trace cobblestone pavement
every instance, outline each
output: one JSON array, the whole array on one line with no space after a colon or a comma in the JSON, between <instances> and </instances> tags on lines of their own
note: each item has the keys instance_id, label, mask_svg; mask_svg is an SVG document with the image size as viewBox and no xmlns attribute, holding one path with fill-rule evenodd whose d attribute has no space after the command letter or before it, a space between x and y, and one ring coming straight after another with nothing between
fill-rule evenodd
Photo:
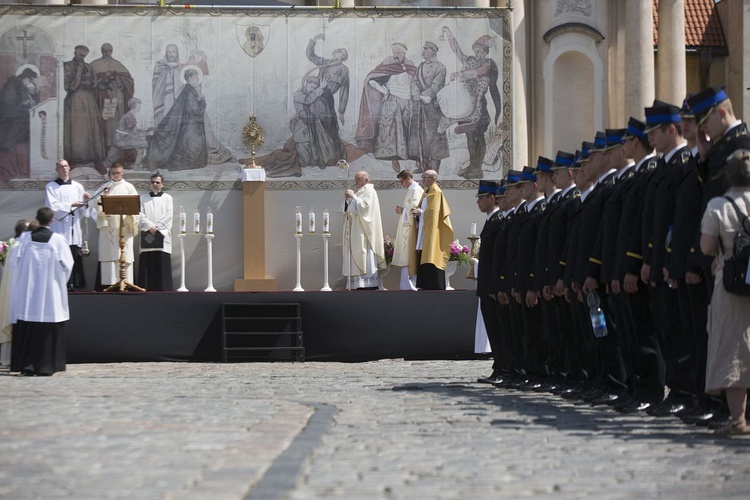
<instances>
[{"instance_id":1,"label":"cobblestone pavement","mask_svg":"<svg viewBox=\"0 0 750 500\"><path fill-rule=\"evenodd\" d=\"M477 377L490 373L488 361L421 361L385 360L371 363L231 364L147 363L69 365L67 372L50 378L26 378L0 373L0 498L93 498L199 498L222 499L257 498L325 499L480 498L748 498L750 494L750 440L716 437L707 430L683 425L678 419L618 414L609 409L568 402L552 395L501 390L475 383Z\"/></svg>"}]
</instances>

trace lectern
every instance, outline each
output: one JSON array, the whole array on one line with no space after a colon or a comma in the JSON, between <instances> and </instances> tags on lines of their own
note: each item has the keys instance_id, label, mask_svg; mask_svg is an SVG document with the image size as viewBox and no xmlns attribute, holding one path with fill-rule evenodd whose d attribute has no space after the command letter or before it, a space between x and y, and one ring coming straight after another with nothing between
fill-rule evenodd
<instances>
[{"instance_id":1,"label":"lectern","mask_svg":"<svg viewBox=\"0 0 750 500\"><path fill-rule=\"evenodd\" d=\"M115 291L123 292L129 289L144 292L147 290L131 283L126 280L127 273L126 269L127 265L125 254L125 217L129 215L136 215L140 213L140 203L138 195L102 195L102 209L107 215L120 217L119 232L119 237L120 255L119 259L120 267L120 280L114 284L105 289L104 292Z\"/></svg>"}]
</instances>

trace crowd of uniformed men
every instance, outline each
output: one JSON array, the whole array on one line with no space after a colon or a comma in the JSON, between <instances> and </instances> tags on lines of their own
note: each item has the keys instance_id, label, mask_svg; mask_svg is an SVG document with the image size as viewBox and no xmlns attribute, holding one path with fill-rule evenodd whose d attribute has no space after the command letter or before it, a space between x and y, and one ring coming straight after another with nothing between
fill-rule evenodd
<instances>
[{"instance_id":1,"label":"crowd of uniformed men","mask_svg":"<svg viewBox=\"0 0 750 500\"><path fill-rule=\"evenodd\" d=\"M554 160L539 156L536 166L510 171L501 182L481 181L476 204L488 217L480 237L477 294L494 358L492 375L479 381L505 388L554 392L566 398L613 406L618 412L646 412L654 416L679 415L685 422L716 426L724 425L729 417L724 400L704 394L707 338L707 310L713 285L710 269L712 258L700 254L700 220L709 199L723 195L729 185L723 171L727 156L737 149L750 149L747 125L736 118L724 89L713 86L687 98L680 107L656 100L645 112L645 122L631 116L625 128L597 132L593 142L584 142L575 154L559 150ZM600 326L596 336L590 319L598 308L605 314L606 334Z\"/></svg>"}]
</instances>

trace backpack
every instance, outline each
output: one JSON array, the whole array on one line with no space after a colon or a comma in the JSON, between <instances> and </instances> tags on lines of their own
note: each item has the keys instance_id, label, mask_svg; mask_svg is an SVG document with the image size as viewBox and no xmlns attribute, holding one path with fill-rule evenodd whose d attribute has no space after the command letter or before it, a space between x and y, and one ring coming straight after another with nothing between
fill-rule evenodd
<instances>
[{"instance_id":1,"label":"backpack","mask_svg":"<svg viewBox=\"0 0 750 500\"><path fill-rule=\"evenodd\" d=\"M750 296L750 284L747 283L747 275L750 259L750 219L739 208L732 198L725 196L726 199L730 201L741 223L740 227L735 236L732 251L732 256L724 261L723 274L723 284L726 291L735 295Z\"/></svg>"}]
</instances>

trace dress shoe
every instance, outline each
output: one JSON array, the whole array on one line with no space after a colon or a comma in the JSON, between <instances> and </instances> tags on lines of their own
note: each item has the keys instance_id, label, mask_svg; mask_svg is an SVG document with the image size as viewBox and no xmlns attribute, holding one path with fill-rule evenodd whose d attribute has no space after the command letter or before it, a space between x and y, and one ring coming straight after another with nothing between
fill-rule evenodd
<instances>
[{"instance_id":1,"label":"dress shoe","mask_svg":"<svg viewBox=\"0 0 750 500\"><path fill-rule=\"evenodd\" d=\"M621 406L618 410L622 413L630 413L643 412L649 410L654 404L647 402L641 402L634 399L630 404Z\"/></svg>"},{"instance_id":2,"label":"dress shoe","mask_svg":"<svg viewBox=\"0 0 750 500\"><path fill-rule=\"evenodd\" d=\"M580 399L586 402L590 402L605 395L606 391L600 386L595 386L590 390L586 392L581 394Z\"/></svg>"},{"instance_id":3,"label":"dress shoe","mask_svg":"<svg viewBox=\"0 0 750 500\"><path fill-rule=\"evenodd\" d=\"M605 392L603 395L591 401L592 406L608 405L612 406L619 400L621 396L615 393Z\"/></svg>"},{"instance_id":4,"label":"dress shoe","mask_svg":"<svg viewBox=\"0 0 750 500\"><path fill-rule=\"evenodd\" d=\"M498 370L493 370L493 371L489 377L476 379L478 383L493 384L494 380L501 376L502 374L503 373Z\"/></svg>"},{"instance_id":5,"label":"dress shoe","mask_svg":"<svg viewBox=\"0 0 750 500\"><path fill-rule=\"evenodd\" d=\"M675 416L675 414L681 411L685 408L684 404L677 402L676 403L666 404L660 404L648 410L647 413L652 416L657 417L662 417Z\"/></svg>"}]
</instances>

